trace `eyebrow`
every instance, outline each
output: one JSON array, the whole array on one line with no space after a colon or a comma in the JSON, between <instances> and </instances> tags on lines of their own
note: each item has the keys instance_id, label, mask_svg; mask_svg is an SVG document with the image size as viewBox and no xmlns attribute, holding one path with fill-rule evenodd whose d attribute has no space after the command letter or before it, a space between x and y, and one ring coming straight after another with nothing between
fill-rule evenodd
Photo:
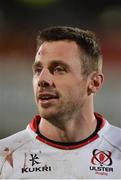
<instances>
[{"instance_id":1,"label":"eyebrow","mask_svg":"<svg viewBox=\"0 0 121 180\"><path fill-rule=\"evenodd\" d=\"M69 65L64 62L60 60L53 60L52 63L51 61L49 65L51 66L52 64L52 66L55 65L56 66L57 65L61 65L68 69L69 69Z\"/></svg>"},{"instance_id":2,"label":"eyebrow","mask_svg":"<svg viewBox=\"0 0 121 180\"><path fill-rule=\"evenodd\" d=\"M43 66L42 65L41 62L37 61L38 62L34 62L32 65L32 68L39 67Z\"/></svg>"},{"instance_id":3,"label":"eyebrow","mask_svg":"<svg viewBox=\"0 0 121 180\"><path fill-rule=\"evenodd\" d=\"M69 65L64 62L60 60L54 60L50 62L49 65L49 66L53 66L54 64L54 66L59 65L61 65L68 69L70 69ZM34 62L32 66L32 68L39 67L43 66L41 65L43 64L39 61L35 62Z\"/></svg>"}]
</instances>

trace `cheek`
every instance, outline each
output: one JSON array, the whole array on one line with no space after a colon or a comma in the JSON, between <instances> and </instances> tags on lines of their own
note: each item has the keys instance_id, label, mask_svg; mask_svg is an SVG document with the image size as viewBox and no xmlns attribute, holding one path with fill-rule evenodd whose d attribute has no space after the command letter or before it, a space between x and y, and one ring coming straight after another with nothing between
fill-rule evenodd
<instances>
[{"instance_id":1,"label":"cheek","mask_svg":"<svg viewBox=\"0 0 121 180\"><path fill-rule=\"evenodd\" d=\"M34 94L36 94L37 86L37 80L36 82L34 78L32 82L33 86Z\"/></svg>"},{"instance_id":2,"label":"cheek","mask_svg":"<svg viewBox=\"0 0 121 180\"><path fill-rule=\"evenodd\" d=\"M70 98L78 101L81 97L81 100L83 96L84 98L87 93L87 90L85 82L83 85L83 83L73 82L74 83L70 83L72 84L68 86L65 91L66 91L67 96L70 97Z\"/></svg>"},{"instance_id":3,"label":"cheek","mask_svg":"<svg viewBox=\"0 0 121 180\"><path fill-rule=\"evenodd\" d=\"M70 85L65 84L61 90L60 92L65 99L74 99L79 96L80 91L78 87L76 88L74 84L72 85L68 84Z\"/></svg>"},{"instance_id":4,"label":"cheek","mask_svg":"<svg viewBox=\"0 0 121 180\"><path fill-rule=\"evenodd\" d=\"M64 78L62 81L62 79L59 81L55 81L56 87L56 88L60 94L60 95L64 97L65 99L69 98L73 99L71 98L77 99L83 95L85 95L87 90L87 86L86 81L82 80L78 80L72 77L70 78Z\"/></svg>"},{"instance_id":5,"label":"cheek","mask_svg":"<svg viewBox=\"0 0 121 180\"><path fill-rule=\"evenodd\" d=\"M37 84L33 79L32 83L33 85L33 89L35 102L37 105Z\"/></svg>"}]
</instances>

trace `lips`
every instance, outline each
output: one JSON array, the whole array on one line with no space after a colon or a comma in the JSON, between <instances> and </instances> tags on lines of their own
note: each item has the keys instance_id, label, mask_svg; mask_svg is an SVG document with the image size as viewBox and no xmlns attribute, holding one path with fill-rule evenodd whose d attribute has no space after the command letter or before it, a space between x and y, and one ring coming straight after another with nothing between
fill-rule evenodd
<instances>
[{"instance_id":1,"label":"lips","mask_svg":"<svg viewBox=\"0 0 121 180\"><path fill-rule=\"evenodd\" d=\"M58 99L60 97L56 94L45 93L41 93L38 95L38 99L44 101L45 100Z\"/></svg>"},{"instance_id":2,"label":"lips","mask_svg":"<svg viewBox=\"0 0 121 180\"><path fill-rule=\"evenodd\" d=\"M54 94L50 93L41 93L38 95L38 99L37 97L39 105L43 108L46 108L51 107L57 103L59 98L59 96L58 95L53 93Z\"/></svg>"}]
</instances>

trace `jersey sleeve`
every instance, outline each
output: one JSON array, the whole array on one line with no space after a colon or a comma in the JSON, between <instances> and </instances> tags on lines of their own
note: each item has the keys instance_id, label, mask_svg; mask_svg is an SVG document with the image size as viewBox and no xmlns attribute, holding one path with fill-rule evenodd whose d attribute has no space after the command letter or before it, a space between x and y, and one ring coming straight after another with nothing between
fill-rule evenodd
<instances>
[{"instance_id":1,"label":"jersey sleeve","mask_svg":"<svg viewBox=\"0 0 121 180\"><path fill-rule=\"evenodd\" d=\"M29 138L27 133L26 130L22 130L24 131L21 131L13 135L8 137L1 140L0 141L0 179L9 179L13 177L13 173L15 170L14 164L15 158L16 153L23 148L23 146L27 144L27 143L32 140Z\"/></svg>"}]
</instances>

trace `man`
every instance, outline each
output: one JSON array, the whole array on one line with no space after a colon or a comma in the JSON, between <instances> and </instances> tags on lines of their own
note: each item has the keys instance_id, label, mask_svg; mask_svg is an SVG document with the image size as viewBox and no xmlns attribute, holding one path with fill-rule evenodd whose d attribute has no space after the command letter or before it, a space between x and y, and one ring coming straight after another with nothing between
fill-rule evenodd
<instances>
[{"instance_id":1,"label":"man","mask_svg":"<svg viewBox=\"0 0 121 180\"><path fill-rule=\"evenodd\" d=\"M102 116L97 113L94 113L93 98L94 94L98 92L102 85L104 80L104 76L102 72L102 54L97 40L94 34L89 31L82 30L77 28L67 27L51 27L40 32L37 41L37 51L34 64L33 65L33 84L35 99L39 113L27 127L27 129L11 136L0 141L0 178L27 178L52 178L50 179L59 178L87 179L112 178L121 178L121 173L120 169L121 165L121 129L120 129L109 124Z\"/></svg>"}]
</instances>

